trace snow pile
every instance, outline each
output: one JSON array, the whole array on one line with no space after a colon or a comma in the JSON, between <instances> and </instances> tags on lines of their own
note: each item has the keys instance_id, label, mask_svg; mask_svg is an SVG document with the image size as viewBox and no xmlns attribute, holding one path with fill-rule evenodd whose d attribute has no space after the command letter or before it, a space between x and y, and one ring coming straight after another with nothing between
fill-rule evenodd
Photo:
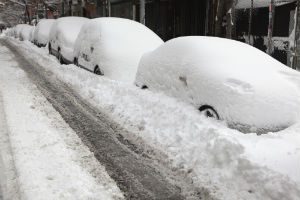
<instances>
[{"instance_id":1,"label":"snow pile","mask_svg":"<svg viewBox=\"0 0 300 200\"><path fill-rule=\"evenodd\" d=\"M5 199L13 199L11 192L17 193L19 190L21 199L28 199L32 200L36 199L51 200L56 199L67 200L80 199L84 200L89 199L123 199L123 196L114 182L110 179L103 166L101 166L90 151L82 143L74 131L69 127L46 99L27 77L24 71L18 68L18 64L12 61L13 57L7 48L1 46L0 51L1 55L0 60L2 73L0 73L0 98L3 102L0 99L0 111L5 110L1 113L5 119L6 123L1 123L1 130L7 129L7 132L0 131L0 142L5 137L9 138L6 144L10 144L11 151L13 155L19 189L14 190L4 188L3 194ZM10 184L11 179L6 179L7 183L0 184L0 186ZM3 146L1 146L1 155L10 150L3 151ZM4 162L4 169L8 165ZM10 168L4 171L10 171Z\"/></svg>"},{"instance_id":2,"label":"snow pile","mask_svg":"<svg viewBox=\"0 0 300 200\"><path fill-rule=\"evenodd\" d=\"M51 28L55 21L54 19L44 19L40 20L35 29L34 34L34 41L36 44L45 45L49 42L49 36Z\"/></svg>"},{"instance_id":3,"label":"snow pile","mask_svg":"<svg viewBox=\"0 0 300 200\"><path fill-rule=\"evenodd\" d=\"M218 113L221 119L226 120L229 125L248 132L254 131L279 130L292 125L299 121L300 113L300 94L299 90L300 78L300 73L292 70L261 51L244 43L226 39L210 37L200 37L194 36L174 39L167 42L156 50L143 56L140 63L137 75L136 84L141 87L145 85L151 90L158 91L162 91L171 96L175 96L193 105L198 109L204 105L212 106Z\"/></svg>"},{"instance_id":4,"label":"snow pile","mask_svg":"<svg viewBox=\"0 0 300 200\"><path fill-rule=\"evenodd\" d=\"M162 44L163 42L157 35L145 26L132 20L117 18L99 18L91 20L83 26L75 44L74 55L78 59L78 63L92 71L98 66L104 75L112 79L134 83L134 81L139 61L144 53L152 51ZM85 58L81 55L87 56Z\"/></svg>"},{"instance_id":5,"label":"snow pile","mask_svg":"<svg viewBox=\"0 0 300 200\"><path fill-rule=\"evenodd\" d=\"M24 55L35 61L56 77L65 82L89 102L105 112L131 132L130 135L124 135L130 140L141 147L147 148L148 145L157 150L156 157L170 166L179 173L184 173L187 177L191 178L196 186L207 189L214 198L225 200L256 199L273 200L280 200L284 199L295 200L300 199L300 183L299 166L300 160L299 139L300 125L298 124L282 132L259 136L255 134L244 134L228 128L223 124L206 118L200 115L194 107L159 93L141 90L128 84L121 83L94 75L73 65L59 65L56 59L28 43L11 40ZM32 51L36 53L27 53Z\"/></svg>"},{"instance_id":6,"label":"snow pile","mask_svg":"<svg viewBox=\"0 0 300 200\"><path fill-rule=\"evenodd\" d=\"M271 1L272 0L254 0L253 3L254 8L264 7L268 7L270 5ZM237 9L251 8L251 0L238 0L236 6ZM278 6L279 6L293 2L295 2L295 0L275 0L275 5Z\"/></svg>"},{"instance_id":7,"label":"snow pile","mask_svg":"<svg viewBox=\"0 0 300 200\"><path fill-rule=\"evenodd\" d=\"M60 52L62 56L66 59L70 61L73 61L74 57L73 55L74 45L81 28L89 19L81 17L63 17L56 20L55 21L50 31L49 40L51 44L51 48L57 51L59 47L60 48Z\"/></svg>"}]
</instances>

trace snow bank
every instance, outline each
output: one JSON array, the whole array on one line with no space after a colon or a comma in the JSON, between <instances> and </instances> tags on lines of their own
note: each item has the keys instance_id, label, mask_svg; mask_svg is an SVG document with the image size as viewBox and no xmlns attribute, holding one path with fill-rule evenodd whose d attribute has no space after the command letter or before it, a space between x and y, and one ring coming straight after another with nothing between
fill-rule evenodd
<instances>
[{"instance_id":1,"label":"snow bank","mask_svg":"<svg viewBox=\"0 0 300 200\"><path fill-rule=\"evenodd\" d=\"M74 53L75 57L78 58L78 63L92 71L98 66L104 75L110 78L117 80L129 82L133 83L134 81L139 62L143 54L153 50L160 46L163 42L157 35L145 26L132 20L117 18L99 18L91 20L83 26L75 44Z\"/></svg>"},{"instance_id":2,"label":"snow bank","mask_svg":"<svg viewBox=\"0 0 300 200\"><path fill-rule=\"evenodd\" d=\"M81 28L89 19L81 17L64 17L57 19L52 26L50 31L49 40L51 44L51 48L57 51L59 47L61 52L61 54L64 58L72 62L74 58L73 54L75 41L79 33Z\"/></svg>"},{"instance_id":3,"label":"snow bank","mask_svg":"<svg viewBox=\"0 0 300 200\"><path fill-rule=\"evenodd\" d=\"M49 42L49 37L51 28L55 21L54 19L44 19L40 20L35 29L34 34L34 41L36 44L45 45Z\"/></svg>"},{"instance_id":4,"label":"snow bank","mask_svg":"<svg viewBox=\"0 0 300 200\"><path fill-rule=\"evenodd\" d=\"M264 7L268 7L270 5L271 1L272 0L254 0L253 3L254 8ZM251 8L251 0L238 0L236 6L237 9L247 8ZM293 2L295 2L295 0L275 0L275 5L278 6Z\"/></svg>"},{"instance_id":5,"label":"snow bank","mask_svg":"<svg viewBox=\"0 0 300 200\"><path fill-rule=\"evenodd\" d=\"M143 91L129 85L96 76L72 65L59 65L55 58L47 55L47 51L42 51L28 43L19 42L14 40L9 40L15 44L24 55L37 62L48 71L61 80L65 82L89 102L103 111L131 132L126 138L140 147L145 148L149 146L157 150L155 158L169 165L175 171L183 174L192 179L194 184L198 187L207 189L214 198L225 200L238 200L242 199L253 200L261 199L268 200L280 200L284 199L295 200L300 199L300 186L299 165L300 161L299 140L299 124L279 133L259 136L255 134L244 134L228 128L223 124L203 117L191 106L160 93L154 93L150 91Z\"/></svg>"},{"instance_id":6,"label":"snow bank","mask_svg":"<svg viewBox=\"0 0 300 200\"><path fill-rule=\"evenodd\" d=\"M186 102L190 103L198 109L205 105L212 106L217 112L221 118L227 121L229 125L245 132L260 131L260 132L281 130L299 121L300 113L300 93L299 89L300 79L300 73L292 70L261 51L244 43L226 39L210 37L191 36L193 37L183 37L174 39L167 42L156 50L143 56L140 62L136 80L136 84L141 87L145 85L151 90L158 91L162 91L171 96L179 98Z\"/></svg>"},{"instance_id":7,"label":"snow bank","mask_svg":"<svg viewBox=\"0 0 300 200\"><path fill-rule=\"evenodd\" d=\"M0 73L0 90L3 98L4 114L2 111L1 115L5 115L7 125L9 140L18 177L17 178L21 199L39 200L68 199L80 199L84 200L89 199L123 199L123 196L116 185L96 159L92 153L83 144L74 131L69 127L46 99L27 77L24 71L17 67L19 65L4 55L10 54L8 49L2 46L0 49L1 54L0 59L2 73Z\"/></svg>"}]
</instances>

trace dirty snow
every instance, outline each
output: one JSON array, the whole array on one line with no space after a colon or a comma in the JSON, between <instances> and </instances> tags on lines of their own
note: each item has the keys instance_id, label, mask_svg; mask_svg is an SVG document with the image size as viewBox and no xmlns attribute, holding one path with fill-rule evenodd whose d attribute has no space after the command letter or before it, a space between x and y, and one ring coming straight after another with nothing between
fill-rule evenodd
<instances>
[{"instance_id":1,"label":"dirty snow","mask_svg":"<svg viewBox=\"0 0 300 200\"><path fill-rule=\"evenodd\" d=\"M16 195L19 193L21 199L40 200L67 199L80 199L84 200L89 199L123 199L123 196L114 182L108 175L103 167L97 161L92 153L83 144L76 134L64 121L32 82L27 77L24 71L19 68L10 51L6 47L0 46L0 61L1 65L0 82L0 112L2 109L0 121L1 124L0 139L1 148L0 157L2 161L0 177L0 181L4 199L18 199ZM12 173L14 167L16 172ZM6 143L6 147L1 145Z\"/></svg>"},{"instance_id":2,"label":"dirty snow","mask_svg":"<svg viewBox=\"0 0 300 200\"><path fill-rule=\"evenodd\" d=\"M154 93L150 91L143 91L129 84L125 84L92 74L73 65L60 65L53 56L49 56L44 49L39 49L28 42L22 42L12 39L7 39L18 47L20 51L30 59L36 61L47 70L53 73L55 77L65 82L89 102L105 112L111 117L130 131L130 135L125 135L128 139L144 148L153 147L156 158L170 166L175 171L182 173L191 178L196 186L207 189L213 197L224 200L256 199L273 200L280 200L284 199L295 200L300 199L300 176L299 172L300 158L299 140L300 136L300 122L287 129L277 133L270 133L266 135L246 134L227 128L225 123L207 119L199 114L193 107L178 100L168 97L161 93Z\"/></svg>"}]
</instances>

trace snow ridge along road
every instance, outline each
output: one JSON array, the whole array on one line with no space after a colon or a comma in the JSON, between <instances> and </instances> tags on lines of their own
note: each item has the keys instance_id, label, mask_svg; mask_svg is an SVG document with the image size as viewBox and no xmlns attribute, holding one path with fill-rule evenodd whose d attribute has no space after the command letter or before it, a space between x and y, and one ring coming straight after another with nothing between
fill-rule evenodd
<instances>
[{"instance_id":1,"label":"snow ridge along road","mask_svg":"<svg viewBox=\"0 0 300 200\"><path fill-rule=\"evenodd\" d=\"M122 129L104 115L98 112L92 107L83 101L77 96L66 85L51 78L51 74L44 74L42 68L32 67L33 64L28 61L12 46L6 42L1 41L1 43L8 47L15 55L18 63L47 99L76 133L77 133L88 147L94 152L95 156L105 167L111 177L115 180L127 199L184 199L178 186L176 186L157 169L152 165L150 160L145 157L134 152L135 147L123 138L120 133Z\"/></svg>"}]
</instances>

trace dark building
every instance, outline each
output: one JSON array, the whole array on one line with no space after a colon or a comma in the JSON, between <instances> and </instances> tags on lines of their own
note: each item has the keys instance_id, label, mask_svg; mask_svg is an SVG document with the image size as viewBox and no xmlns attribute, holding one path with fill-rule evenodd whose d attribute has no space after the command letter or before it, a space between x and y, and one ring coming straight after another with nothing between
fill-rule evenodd
<instances>
[{"instance_id":1,"label":"dark building","mask_svg":"<svg viewBox=\"0 0 300 200\"><path fill-rule=\"evenodd\" d=\"M272 38L273 43L272 52L272 56L284 64L291 65L290 59L291 57L291 52L290 43L293 37L294 21L295 10L296 6L296 2L286 4L282 5L275 8L275 12L273 29ZM262 8L253 8L252 15L251 31L250 36L250 41L248 41L249 27L249 16L250 8L246 9L241 9L236 11L236 31L237 39L251 44L252 45L265 52L267 50L269 19L269 7L264 7Z\"/></svg>"},{"instance_id":2,"label":"dark building","mask_svg":"<svg viewBox=\"0 0 300 200\"><path fill-rule=\"evenodd\" d=\"M254 46L261 50L269 53L275 58L281 62L290 66L293 65L291 61L298 57L293 48L294 44L295 31L293 32L296 23L294 21L295 10L297 3L292 0L286 0L272 9L275 13L273 22L272 35L268 38L269 28L270 10L267 3L263 7L251 9L249 6L245 8L239 8L235 2L241 2L237 0L140 0L63 0L63 6L64 16L69 15L76 15L91 18L107 16L127 18L138 21L144 24L166 41L175 37L196 35L225 37L242 41ZM256 3L261 0L254 0ZM300 40L298 45L300 48Z\"/></svg>"}]
</instances>

